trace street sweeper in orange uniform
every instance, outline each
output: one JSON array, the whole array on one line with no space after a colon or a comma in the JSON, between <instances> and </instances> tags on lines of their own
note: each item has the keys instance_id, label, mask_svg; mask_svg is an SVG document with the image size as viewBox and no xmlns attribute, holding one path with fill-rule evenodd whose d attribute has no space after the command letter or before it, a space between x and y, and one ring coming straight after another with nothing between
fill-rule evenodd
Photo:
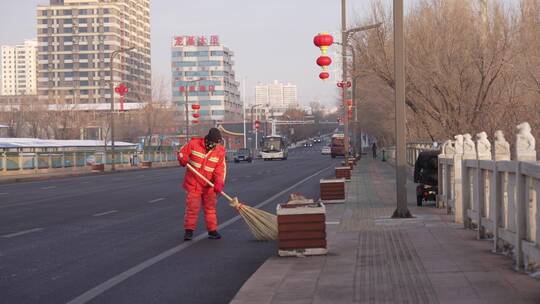
<instances>
[{"instance_id":1,"label":"street sweeper in orange uniform","mask_svg":"<svg viewBox=\"0 0 540 304\"><path fill-rule=\"evenodd\" d=\"M220 239L221 236L217 230L218 226L217 221L216 209L217 195L222 192L226 175L225 149L222 144L222 137L220 131L216 128L211 128L208 133L204 138L196 137L192 138L188 143L181 148L177 155L180 165L185 167L188 163L196 170L209 180L213 182L214 187L208 186L207 183L190 170L186 170L183 187L186 191L186 204L184 228L185 229L184 240L188 241L192 240L194 231L196 227L202 199L202 203L209 239Z\"/></svg>"}]
</instances>

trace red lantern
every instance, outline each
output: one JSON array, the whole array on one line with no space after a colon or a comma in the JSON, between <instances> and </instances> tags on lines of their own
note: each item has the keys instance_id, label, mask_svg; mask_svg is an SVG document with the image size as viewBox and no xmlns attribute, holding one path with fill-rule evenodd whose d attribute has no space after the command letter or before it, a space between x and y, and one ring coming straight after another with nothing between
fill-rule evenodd
<instances>
[{"instance_id":1,"label":"red lantern","mask_svg":"<svg viewBox=\"0 0 540 304\"><path fill-rule=\"evenodd\" d=\"M194 124L198 124L199 121L197 120L193 120L192 123Z\"/></svg>"},{"instance_id":2,"label":"red lantern","mask_svg":"<svg viewBox=\"0 0 540 304\"><path fill-rule=\"evenodd\" d=\"M352 100L353 99L348 99L347 102L348 107L352 107L352 103L353 105Z\"/></svg>"},{"instance_id":3,"label":"red lantern","mask_svg":"<svg viewBox=\"0 0 540 304\"><path fill-rule=\"evenodd\" d=\"M261 121L257 120L255 122L255 129L258 130L259 130L260 126L260 122Z\"/></svg>"},{"instance_id":4,"label":"red lantern","mask_svg":"<svg viewBox=\"0 0 540 304\"><path fill-rule=\"evenodd\" d=\"M322 72L319 74L319 78L323 80L325 80L329 78L330 74L327 72Z\"/></svg>"},{"instance_id":5,"label":"red lantern","mask_svg":"<svg viewBox=\"0 0 540 304\"><path fill-rule=\"evenodd\" d=\"M313 41L315 45L316 46L320 48L322 53L326 55L327 48L333 44L333 38L330 34L326 33L320 33L314 37Z\"/></svg>"},{"instance_id":6,"label":"red lantern","mask_svg":"<svg viewBox=\"0 0 540 304\"><path fill-rule=\"evenodd\" d=\"M199 110L200 109L200 105L198 104L192 104L191 106L192 110Z\"/></svg>"},{"instance_id":7,"label":"red lantern","mask_svg":"<svg viewBox=\"0 0 540 304\"><path fill-rule=\"evenodd\" d=\"M201 116L200 115L199 113L194 113L192 116L197 119Z\"/></svg>"},{"instance_id":8,"label":"red lantern","mask_svg":"<svg viewBox=\"0 0 540 304\"><path fill-rule=\"evenodd\" d=\"M324 67L329 66L332 62L331 58L328 56L319 56L316 62L318 66Z\"/></svg>"}]
</instances>

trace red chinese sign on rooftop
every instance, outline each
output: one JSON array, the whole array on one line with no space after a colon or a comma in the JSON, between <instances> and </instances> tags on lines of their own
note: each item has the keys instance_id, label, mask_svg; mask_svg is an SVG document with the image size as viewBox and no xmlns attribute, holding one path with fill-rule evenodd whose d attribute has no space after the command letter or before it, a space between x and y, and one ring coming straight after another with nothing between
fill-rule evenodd
<instances>
[{"instance_id":1,"label":"red chinese sign on rooftop","mask_svg":"<svg viewBox=\"0 0 540 304\"><path fill-rule=\"evenodd\" d=\"M219 35L212 35L208 36L202 35L200 36L175 36L173 39L173 46L177 47L178 46L216 46L220 45Z\"/></svg>"}]
</instances>

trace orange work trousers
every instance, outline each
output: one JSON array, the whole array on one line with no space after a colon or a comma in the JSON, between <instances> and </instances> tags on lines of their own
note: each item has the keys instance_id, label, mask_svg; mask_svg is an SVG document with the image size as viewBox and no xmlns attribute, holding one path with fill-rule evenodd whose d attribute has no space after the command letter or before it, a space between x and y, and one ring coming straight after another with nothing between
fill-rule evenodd
<instances>
[{"instance_id":1,"label":"orange work trousers","mask_svg":"<svg viewBox=\"0 0 540 304\"><path fill-rule=\"evenodd\" d=\"M217 201L216 194L213 188L209 187L205 187L200 191L187 191L186 202L185 219L184 228L187 229L194 230L196 229L198 217L201 205L201 197L202 199L202 204L205 218L206 226L208 231L217 231L217 226L216 201Z\"/></svg>"}]
</instances>

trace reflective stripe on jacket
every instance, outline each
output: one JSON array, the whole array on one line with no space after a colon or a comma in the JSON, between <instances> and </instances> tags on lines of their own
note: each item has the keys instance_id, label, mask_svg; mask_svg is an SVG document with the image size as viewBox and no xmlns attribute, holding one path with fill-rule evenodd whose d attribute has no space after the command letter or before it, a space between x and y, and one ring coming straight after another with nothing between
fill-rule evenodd
<instances>
[{"instance_id":1,"label":"reflective stripe on jacket","mask_svg":"<svg viewBox=\"0 0 540 304\"><path fill-rule=\"evenodd\" d=\"M206 178L213 182L220 182L224 185L226 174L225 149L222 145L218 145L212 150L207 153L204 142L204 138L192 138L188 143L182 147L178 155L178 160L182 163L188 163ZM188 169L186 171L183 186L187 191L202 191L202 188L209 187L204 181Z\"/></svg>"}]
</instances>

